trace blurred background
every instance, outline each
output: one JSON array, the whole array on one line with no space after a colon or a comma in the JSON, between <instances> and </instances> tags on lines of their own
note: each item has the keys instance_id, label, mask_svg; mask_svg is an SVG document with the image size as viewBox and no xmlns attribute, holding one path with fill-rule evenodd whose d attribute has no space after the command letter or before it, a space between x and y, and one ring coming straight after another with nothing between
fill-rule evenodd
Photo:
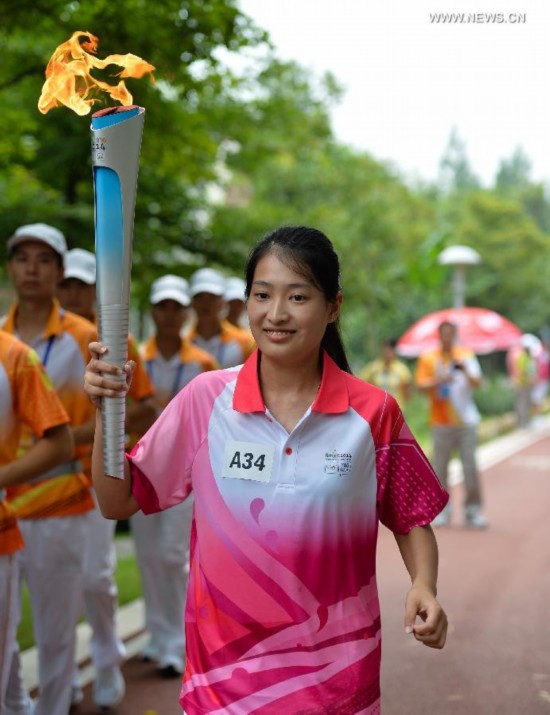
<instances>
[{"instance_id":1,"label":"blurred background","mask_svg":"<svg viewBox=\"0 0 550 715\"><path fill-rule=\"evenodd\" d=\"M449 3L407 5L401 0L387 7L351 0L337 4L304 0L268 3L257 0L165 0L158 5L136 0L80 2L23 0L2 6L0 85L0 235L7 238L18 225L42 220L63 229L70 247L94 248L93 205L88 119L61 108L43 116L36 110L46 64L55 47L79 28L99 35L99 55L131 52L156 65L155 80L126 80L135 102L147 108L136 208L132 295L135 334L143 338L148 291L151 280L168 270L188 277L198 266L211 265L239 275L250 247L263 232L283 223L313 224L329 234L341 255L345 303L342 328L355 369L377 355L382 339L401 335L422 315L452 305L452 269L437 260L445 248L456 244L475 248L481 261L467 271L465 304L494 309L525 331L547 335L550 322L550 198L548 188L548 101L543 85L548 49L543 41L548 11L526 1L519 10L501 2L500 19L461 4L465 17L442 17L453 9ZM480 409L494 413L511 409L514 396L501 385L505 377L504 353L481 357L489 379L480 395ZM0 241L0 314L13 298L4 272L5 241ZM114 84L114 67L96 75ZM424 409L422 400L410 412Z\"/></svg>"}]
</instances>

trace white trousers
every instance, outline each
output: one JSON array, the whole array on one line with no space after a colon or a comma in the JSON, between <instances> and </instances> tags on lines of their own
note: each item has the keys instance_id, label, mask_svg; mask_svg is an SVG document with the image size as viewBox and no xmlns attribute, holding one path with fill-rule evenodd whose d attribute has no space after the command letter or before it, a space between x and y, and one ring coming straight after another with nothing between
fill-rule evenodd
<instances>
[{"instance_id":1,"label":"white trousers","mask_svg":"<svg viewBox=\"0 0 550 715\"><path fill-rule=\"evenodd\" d=\"M114 544L116 521L105 519L97 508L89 514L87 535L84 552L84 571L83 588L85 616L92 630L90 649L92 660L96 670L108 668L120 664L125 656L125 649L116 632L116 618L118 603L118 592L114 576L116 565L116 556Z\"/></svg>"},{"instance_id":2,"label":"white trousers","mask_svg":"<svg viewBox=\"0 0 550 715\"><path fill-rule=\"evenodd\" d=\"M157 514L144 515L141 511L131 517L131 525L142 582L146 625L150 635L151 643L158 654L159 661L171 656L183 659L185 648L184 614L189 572L189 544L193 510L193 500L191 496L184 502Z\"/></svg>"},{"instance_id":3,"label":"white trousers","mask_svg":"<svg viewBox=\"0 0 550 715\"><path fill-rule=\"evenodd\" d=\"M16 633L19 616L19 579L18 558L16 553L0 556L0 715L5 715L5 704L12 657L16 647Z\"/></svg>"},{"instance_id":4,"label":"white trousers","mask_svg":"<svg viewBox=\"0 0 550 715\"><path fill-rule=\"evenodd\" d=\"M482 500L476 456L477 440L477 426L471 425L450 425L448 426L436 426L432 427L433 451L433 467L444 487L448 490L448 468L451 456L455 449L459 451L464 477L464 507L481 507Z\"/></svg>"},{"instance_id":5,"label":"white trousers","mask_svg":"<svg viewBox=\"0 0 550 715\"><path fill-rule=\"evenodd\" d=\"M35 715L67 715L70 707L72 677L75 652L75 626L80 615L82 602L83 558L90 517L89 513L83 515L33 520L21 520L20 525L26 544L22 552L22 572L28 587L31 602L35 640L38 651L39 695Z\"/></svg>"}]
</instances>

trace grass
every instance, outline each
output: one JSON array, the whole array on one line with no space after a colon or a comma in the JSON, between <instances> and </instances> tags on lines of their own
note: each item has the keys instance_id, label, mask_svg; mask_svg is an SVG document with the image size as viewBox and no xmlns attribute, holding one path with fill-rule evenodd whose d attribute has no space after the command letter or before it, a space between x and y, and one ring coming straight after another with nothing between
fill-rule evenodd
<instances>
[{"instance_id":1,"label":"grass","mask_svg":"<svg viewBox=\"0 0 550 715\"><path fill-rule=\"evenodd\" d=\"M141 597L141 584L138 567L135 559L132 555L118 559L116 574L116 580L119 592L119 605L123 605L136 599ZM18 630L18 641L21 650L26 650L34 645L34 638L32 624L32 615L28 590L23 583L22 594L22 606L21 619Z\"/></svg>"}]
</instances>

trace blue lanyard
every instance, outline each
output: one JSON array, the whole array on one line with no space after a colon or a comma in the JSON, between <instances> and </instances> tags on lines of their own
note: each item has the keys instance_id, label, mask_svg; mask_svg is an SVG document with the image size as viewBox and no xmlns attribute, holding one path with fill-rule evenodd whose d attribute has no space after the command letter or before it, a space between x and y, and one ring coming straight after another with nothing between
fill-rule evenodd
<instances>
[{"instance_id":1,"label":"blue lanyard","mask_svg":"<svg viewBox=\"0 0 550 715\"><path fill-rule=\"evenodd\" d=\"M48 340L42 360L42 365L43 363L44 369L46 367L49 359L52 347L55 340L56 335L51 335ZM64 318L65 312L64 308L59 308L59 316L61 320Z\"/></svg>"},{"instance_id":2,"label":"blue lanyard","mask_svg":"<svg viewBox=\"0 0 550 715\"><path fill-rule=\"evenodd\" d=\"M51 335L48 340L42 360L42 363L45 369L46 365L47 367L48 360L50 356L51 350L56 336L55 335Z\"/></svg>"},{"instance_id":3,"label":"blue lanyard","mask_svg":"<svg viewBox=\"0 0 550 715\"><path fill-rule=\"evenodd\" d=\"M180 388L181 379L184 371L185 364L181 362L178 365L170 394L171 398L176 395ZM146 363L146 368L150 378L154 385L155 382L153 375L153 371L154 361L149 359Z\"/></svg>"}]
</instances>

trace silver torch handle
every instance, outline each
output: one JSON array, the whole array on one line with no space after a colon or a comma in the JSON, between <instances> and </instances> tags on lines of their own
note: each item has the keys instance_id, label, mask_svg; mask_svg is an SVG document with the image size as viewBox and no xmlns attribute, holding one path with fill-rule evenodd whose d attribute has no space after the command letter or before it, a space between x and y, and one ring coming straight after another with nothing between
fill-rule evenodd
<instances>
[{"instance_id":1,"label":"silver torch handle","mask_svg":"<svg viewBox=\"0 0 550 715\"><path fill-rule=\"evenodd\" d=\"M104 473L111 475L124 475L124 448L126 440L125 422L126 406L126 400L125 396L113 398L103 398L102 402L103 456ZM128 358L129 307L121 305L101 305L98 310L99 330L99 340L108 347L107 359L118 367L123 368ZM108 379L114 379L122 383L126 381L125 373L119 376L110 375Z\"/></svg>"}]
</instances>

